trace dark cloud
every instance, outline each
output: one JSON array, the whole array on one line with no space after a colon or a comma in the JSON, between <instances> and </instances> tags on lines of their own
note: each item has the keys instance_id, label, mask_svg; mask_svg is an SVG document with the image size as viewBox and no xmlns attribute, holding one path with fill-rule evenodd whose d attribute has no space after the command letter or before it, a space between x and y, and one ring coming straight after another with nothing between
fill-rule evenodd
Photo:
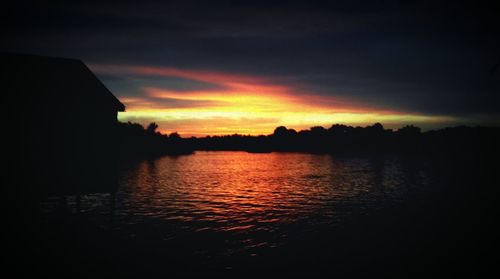
<instances>
[{"instance_id":1,"label":"dark cloud","mask_svg":"<svg viewBox=\"0 0 500 279\"><path fill-rule=\"evenodd\" d=\"M7 8L3 11L4 26L8 26L2 50L77 57L91 63L118 63L164 66L262 76L297 89L297 94L313 92L327 96L337 96L375 107L429 114L473 117L489 115L496 118L500 113L500 77L489 72L500 59L500 33L496 23L499 10L493 6L476 2L465 4L437 1L204 1L181 1L155 2L140 1L115 4L88 3L83 5L71 3L27 5ZM201 89L217 89L218 85L174 78L136 77L119 78L111 76L102 76L109 87L123 96L133 96L145 85L189 91Z\"/></svg>"},{"instance_id":2,"label":"dark cloud","mask_svg":"<svg viewBox=\"0 0 500 279\"><path fill-rule=\"evenodd\" d=\"M226 88L218 84L211 83L178 77L144 75L126 76L128 75L121 76L101 73L97 72L97 74L104 82L109 89L113 92L117 92L121 96L133 97L134 96L140 96L144 93L143 91L144 87L156 88L160 88L174 91L178 93L186 92L207 91L224 91Z\"/></svg>"}]
</instances>

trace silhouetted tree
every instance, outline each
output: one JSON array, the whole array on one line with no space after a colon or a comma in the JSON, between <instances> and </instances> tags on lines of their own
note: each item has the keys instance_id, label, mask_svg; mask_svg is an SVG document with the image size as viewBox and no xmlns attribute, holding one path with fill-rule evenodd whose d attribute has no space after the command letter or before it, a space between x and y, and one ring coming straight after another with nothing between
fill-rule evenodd
<instances>
[{"instance_id":1,"label":"silhouetted tree","mask_svg":"<svg viewBox=\"0 0 500 279\"><path fill-rule=\"evenodd\" d=\"M277 137L283 137L288 135L288 129L284 126L280 126L278 127L274 130L273 135Z\"/></svg>"},{"instance_id":2,"label":"silhouetted tree","mask_svg":"<svg viewBox=\"0 0 500 279\"><path fill-rule=\"evenodd\" d=\"M398 134L406 137L410 137L419 135L421 133L421 129L418 127L411 125L407 125L397 130L397 132Z\"/></svg>"},{"instance_id":3,"label":"silhouetted tree","mask_svg":"<svg viewBox=\"0 0 500 279\"><path fill-rule=\"evenodd\" d=\"M153 134L156 133L156 128L157 130L158 126L155 122L151 122L153 123L150 123L146 129L146 131Z\"/></svg>"},{"instance_id":4,"label":"silhouetted tree","mask_svg":"<svg viewBox=\"0 0 500 279\"><path fill-rule=\"evenodd\" d=\"M328 130L332 135L336 136L340 136L349 132L349 130L352 130L352 127L341 124L333 124Z\"/></svg>"},{"instance_id":5,"label":"silhouetted tree","mask_svg":"<svg viewBox=\"0 0 500 279\"><path fill-rule=\"evenodd\" d=\"M310 130L312 134L320 136L323 135L325 135L327 130L324 127L320 126L313 126L315 127L311 127Z\"/></svg>"},{"instance_id":6,"label":"silhouetted tree","mask_svg":"<svg viewBox=\"0 0 500 279\"><path fill-rule=\"evenodd\" d=\"M151 122L145 130L140 124L127 122L119 124L122 141L122 152L124 156L133 156L137 157L182 154L190 153L194 150L243 150L253 152L260 152L283 151L325 153L373 153L386 154L391 153L436 154L464 152L464 150L472 150L472 146L484 146L485 142L493 147L496 138L498 140L499 128L486 128L456 127L422 133L420 128L412 125L408 125L395 131L387 130L379 123L364 127L354 127L340 124L336 124L327 129L320 126L315 126L305 130L297 131L281 126L277 127L271 135L250 136L237 134L221 136L208 136L201 138L192 137L188 139L184 139L176 132L166 135L156 132L157 124Z\"/></svg>"},{"instance_id":7,"label":"silhouetted tree","mask_svg":"<svg viewBox=\"0 0 500 279\"><path fill-rule=\"evenodd\" d=\"M177 132L173 133L168 136L157 131L158 125L154 122L149 124L146 129L141 124L128 122L126 123L119 123L118 127L120 143L120 153L123 159L151 157L166 155L173 155L188 154L193 152L193 150L181 137Z\"/></svg>"},{"instance_id":8,"label":"silhouetted tree","mask_svg":"<svg viewBox=\"0 0 500 279\"><path fill-rule=\"evenodd\" d=\"M383 132L384 130L384 128L382 124L377 122L377 123L374 124L374 125L367 127L372 129L379 132Z\"/></svg>"},{"instance_id":9,"label":"silhouetted tree","mask_svg":"<svg viewBox=\"0 0 500 279\"><path fill-rule=\"evenodd\" d=\"M181 138L181 136L176 132L172 132L174 133L169 134L168 138L172 140L180 140Z\"/></svg>"}]
</instances>

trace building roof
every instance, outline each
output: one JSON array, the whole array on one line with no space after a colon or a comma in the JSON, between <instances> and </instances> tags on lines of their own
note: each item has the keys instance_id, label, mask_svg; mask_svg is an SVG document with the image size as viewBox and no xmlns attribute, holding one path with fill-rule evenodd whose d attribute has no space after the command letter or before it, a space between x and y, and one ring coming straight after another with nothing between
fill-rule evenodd
<instances>
[{"instance_id":1,"label":"building roof","mask_svg":"<svg viewBox=\"0 0 500 279\"><path fill-rule=\"evenodd\" d=\"M91 110L94 108L110 108L119 111L125 111L125 107L106 87L82 61L74 59L60 58L20 54L0 53L0 64L2 79L7 82L8 94L17 102L24 102L18 106L43 106L50 110L52 104L59 104L59 106L71 106L72 109Z\"/></svg>"}]
</instances>

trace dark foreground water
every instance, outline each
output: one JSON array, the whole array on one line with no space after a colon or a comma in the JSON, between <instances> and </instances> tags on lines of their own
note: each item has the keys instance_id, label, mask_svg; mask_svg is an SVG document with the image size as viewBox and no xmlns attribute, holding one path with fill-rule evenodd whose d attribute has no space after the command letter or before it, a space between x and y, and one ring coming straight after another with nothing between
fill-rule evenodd
<instances>
[{"instance_id":1,"label":"dark foreground water","mask_svg":"<svg viewBox=\"0 0 500 279\"><path fill-rule=\"evenodd\" d=\"M121 171L115 205L111 205L108 193L83 196L80 215L75 215L75 200L69 197L70 218L78 218L77 224L68 241L77 247L65 250L80 266L83 258L83 268L104 268L148 275L190 274L196 271L217 272L272 270L309 273L320 272L345 274L360 271L364 274L389 271L402 272L411 268L416 272L426 266L455 269L453 263L468 256L465 251L476 248L468 239L471 226L488 226L486 217L475 216L477 203L468 201L472 188L481 186L476 173L462 175L467 171L472 171L466 164L456 167L448 161L437 163L433 160L392 156L375 156L353 157L291 153L254 154L243 152L197 152L193 155L146 160L126 167ZM57 206L57 199L48 199L41 204L45 216L53 216Z\"/></svg>"}]
</instances>

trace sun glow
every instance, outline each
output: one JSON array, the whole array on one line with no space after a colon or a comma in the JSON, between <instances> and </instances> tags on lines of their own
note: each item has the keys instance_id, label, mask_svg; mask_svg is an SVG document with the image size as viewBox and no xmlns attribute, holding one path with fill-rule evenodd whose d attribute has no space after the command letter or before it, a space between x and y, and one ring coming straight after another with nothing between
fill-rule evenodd
<instances>
[{"instance_id":1,"label":"sun glow","mask_svg":"<svg viewBox=\"0 0 500 279\"><path fill-rule=\"evenodd\" d=\"M142 80L141 89L134 97L121 97L120 99L127 107L127 112L119 114L119 120L143 123L155 122L159 124L159 130L164 133L177 132L184 136L222 135L235 133L256 135L272 133L275 127L282 125L299 130L319 125L327 127L335 123L354 125L368 125L379 121L389 128L410 124L454 123L455 119L447 116L430 116L392 110L382 110L339 97L322 95L311 92L299 92L296 88L274 83L267 79L248 76L202 71L184 70L172 68L159 67L104 65L95 65L91 67L99 73L118 75L131 78L143 77L168 78L174 77L216 85L218 89L178 90L171 88L151 86Z\"/></svg>"},{"instance_id":2,"label":"sun glow","mask_svg":"<svg viewBox=\"0 0 500 279\"><path fill-rule=\"evenodd\" d=\"M415 115L397 115L370 113L337 113L333 112L329 113L307 112L261 112L257 113L248 111L218 111L192 109L188 110L142 110L119 114L119 121L134 121L147 120L143 123L150 121L154 121L167 124L159 130L165 133L169 133L175 131L180 131L183 135L192 136L235 134L248 134L252 135L271 134L276 126L285 125L290 128L301 129L306 129L316 125L327 127L335 123L339 123L351 125L365 125L372 124L376 122L382 122L388 127L398 127L404 125L401 123L427 123L450 122L454 120L449 117L434 117ZM168 129L168 126L174 127L174 129Z\"/></svg>"},{"instance_id":3,"label":"sun glow","mask_svg":"<svg viewBox=\"0 0 500 279\"><path fill-rule=\"evenodd\" d=\"M190 108L150 109L146 107L134 107L132 102L128 103L133 109L119 115L119 120L124 121L145 119L167 124L159 130L166 133L178 131L185 135L192 136L234 134L234 133L255 135L272 133L275 127L285 125L290 128L303 129L318 125L328 127L334 123L341 123L353 125L365 125L380 122L389 125L399 126L403 123L424 123L454 121L449 117L442 117L395 113L384 111L362 111L348 112L342 109L318 107L299 103L297 99L274 96L236 95L223 95L202 93L187 97L185 100L200 100L213 101L213 105ZM173 94L167 94L163 91L162 96L170 98L179 97ZM175 127L169 130L168 126Z\"/></svg>"}]
</instances>

